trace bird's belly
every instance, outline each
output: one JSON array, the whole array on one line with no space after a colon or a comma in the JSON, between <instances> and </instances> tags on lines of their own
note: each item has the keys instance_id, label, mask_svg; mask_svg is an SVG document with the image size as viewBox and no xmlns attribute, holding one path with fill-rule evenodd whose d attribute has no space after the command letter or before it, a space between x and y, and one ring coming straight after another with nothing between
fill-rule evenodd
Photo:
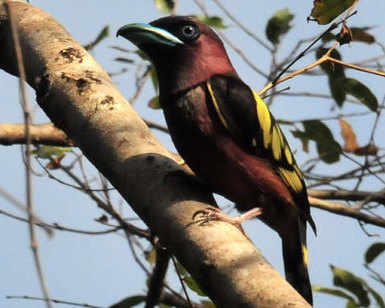
<instances>
[{"instance_id":1,"label":"bird's belly","mask_svg":"<svg viewBox=\"0 0 385 308\"><path fill-rule=\"evenodd\" d=\"M239 211L246 211L254 207L263 207L263 213L260 218L272 227L277 230L282 218L287 218L286 213L297 213L291 194L282 180L277 174L267 159L257 157L240 146L232 136L223 128L218 120L209 113L205 104L192 104L189 98L184 97L180 104L176 103L164 109L165 115L173 142L179 153L198 177L208 184L213 191L218 193L235 203ZM198 90L193 94L199 94Z\"/></svg>"},{"instance_id":2,"label":"bird's belly","mask_svg":"<svg viewBox=\"0 0 385 308\"><path fill-rule=\"evenodd\" d=\"M234 140L231 136L225 133L217 133L214 135L202 133L202 128L205 125L201 125L200 130L190 129L186 125L184 131L171 132L174 143L178 151L193 171L216 192L224 196L239 205L241 210L247 210L256 206L264 206L260 203L269 203L279 195L290 201L291 197L286 187L276 174L270 165L267 160L261 159L243 150Z\"/></svg>"}]
</instances>

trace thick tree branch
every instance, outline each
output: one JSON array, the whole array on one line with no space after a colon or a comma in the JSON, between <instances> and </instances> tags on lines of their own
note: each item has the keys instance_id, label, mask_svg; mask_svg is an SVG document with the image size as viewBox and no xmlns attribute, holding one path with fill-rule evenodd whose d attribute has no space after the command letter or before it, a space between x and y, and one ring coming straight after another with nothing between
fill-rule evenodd
<instances>
[{"instance_id":1,"label":"thick tree branch","mask_svg":"<svg viewBox=\"0 0 385 308\"><path fill-rule=\"evenodd\" d=\"M62 146L73 146L73 143L62 130L57 128L52 124L49 123L45 124L31 125L30 128L30 137L33 144L49 145ZM24 125L20 124L0 124L0 144L4 145L25 144L25 132Z\"/></svg>"},{"instance_id":2,"label":"thick tree branch","mask_svg":"<svg viewBox=\"0 0 385 308\"><path fill-rule=\"evenodd\" d=\"M167 150L160 144L115 87L109 77L94 60L52 17L27 3L13 2L12 7L18 27L28 83L36 90L38 103L55 125L60 128L78 145L85 155L109 180L150 228L159 238L161 243L169 249L189 271L218 307L309 307L305 300L267 263L259 252L237 228L222 222L215 222L202 226L192 221L194 212L214 203L212 196L198 183L191 179L171 157ZM5 12L0 9L0 68L17 76L15 59Z\"/></svg>"},{"instance_id":3,"label":"thick tree branch","mask_svg":"<svg viewBox=\"0 0 385 308\"><path fill-rule=\"evenodd\" d=\"M359 209L353 208L355 207L348 206L342 203L332 202L319 199L311 197L309 199L311 206L318 208L337 214L350 217L355 218L363 222L372 224L381 227L385 227L385 219L378 216L370 215L364 213Z\"/></svg>"},{"instance_id":4,"label":"thick tree branch","mask_svg":"<svg viewBox=\"0 0 385 308\"><path fill-rule=\"evenodd\" d=\"M74 143L63 131L56 127L51 123L47 123L43 124L36 124L30 126L30 136L32 144L41 145L64 146L76 146ZM0 123L0 145L7 145L24 144L26 143L25 136L25 128L23 124ZM153 128L166 133L168 132L167 128L157 123L148 120L144 122L149 126L147 127Z\"/></svg>"},{"instance_id":5,"label":"thick tree branch","mask_svg":"<svg viewBox=\"0 0 385 308\"><path fill-rule=\"evenodd\" d=\"M308 192L309 196L320 199L331 200L359 201L366 200L368 197L372 201L380 203L385 205L385 193L383 192L379 193L374 191L359 191L337 190L321 190L309 189Z\"/></svg>"},{"instance_id":6,"label":"thick tree branch","mask_svg":"<svg viewBox=\"0 0 385 308\"><path fill-rule=\"evenodd\" d=\"M355 218L363 222L381 227L385 227L385 220L375 216L364 213L359 209L341 203L322 201L323 200L333 200L360 201L369 199L374 202L385 204L385 194L371 191L353 191L331 190L315 190L313 189L308 191L311 206L339 215ZM52 124L41 124L30 126L32 142L38 144L52 145L65 146L63 145L71 146L73 144L63 131L57 128ZM24 129L24 124L0 124L0 144L25 144ZM170 153L179 163L182 159L176 154ZM185 166L186 170L189 167Z\"/></svg>"}]
</instances>

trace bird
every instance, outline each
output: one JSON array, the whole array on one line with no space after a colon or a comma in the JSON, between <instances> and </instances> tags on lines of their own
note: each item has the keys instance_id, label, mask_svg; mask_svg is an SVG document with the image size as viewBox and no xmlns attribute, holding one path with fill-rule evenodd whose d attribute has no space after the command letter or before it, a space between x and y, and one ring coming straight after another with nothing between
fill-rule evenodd
<instances>
[{"instance_id":1,"label":"bird","mask_svg":"<svg viewBox=\"0 0 385 308\"><path fill-rule=\"evenodd\" d=\"M308 270L308 255L306 245L306 228L308 222L316 234L316 227L311 215L304 178L287 141L279 125L260 96L245 83L241 79L231 63L222 41L212 28L193 16L180 16L175 15L163 17L148 23L135 23L123 25L116 34L130 41L146 54L156 69L159 83L159 101L163 111L172 140L178 152L200 180L204 182L212 191L221 195L232 201L242 214L234 219L216 210L213 216L226 221L239 223L256 216L281 236L286 280L312 305L312 293Z\"/></svg>"}]
</instances>

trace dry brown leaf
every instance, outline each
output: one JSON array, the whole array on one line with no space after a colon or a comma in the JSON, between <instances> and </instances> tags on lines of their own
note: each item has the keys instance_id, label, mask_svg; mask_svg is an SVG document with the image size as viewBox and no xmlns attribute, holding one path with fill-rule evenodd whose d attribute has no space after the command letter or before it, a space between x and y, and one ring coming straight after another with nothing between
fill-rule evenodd
<instances>
[{"instance_id":1,"label":"dry brown leaf","mask_svg":"<svg viewBox=\"0 0 385 308\"><path fill-rule=\"evenodd\" d=\"M347 44L351 42L353 40L353 36L352 32L348 26L347 26L345 22L344 22L340 32L337 36L337 40L340 44L341 45Z\"/></svg>"},{"instance_id":2,"label":"dry brown leaf","mask_svg":"<svg viewBox=\"0 0 385 308\"><path fill-rule=\"evenodd\" d=\"M357 141L356 136L352 128L349 123L342 119L338 119L341 127L341 135L345 142L344 149L344 150L348 152L355 152L357 148L359 148L358 142Z\"/></svg>"},{"instance_id":3,"label":"dry brown leaf","mask_svg":"<svg viewBox=\"0 0 385 308\"><path fill-rule=\"evenodd\" d=\"M370 155L372 156L376 156L379 149L378 148L378 147L373 144L368 144L368 145L361 147L359 147L354 150L354 154L360 156L366 156Z\"/></svg>"}]
</instances>

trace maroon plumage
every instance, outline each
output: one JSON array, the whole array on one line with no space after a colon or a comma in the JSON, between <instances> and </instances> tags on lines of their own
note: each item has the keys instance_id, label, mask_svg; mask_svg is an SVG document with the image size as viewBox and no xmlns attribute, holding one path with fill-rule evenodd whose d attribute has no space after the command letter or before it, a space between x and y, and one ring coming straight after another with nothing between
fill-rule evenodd
<instances>
[{"instance_id":1,"label":"maroon plumage","mask_svg":"<svg viewBox=\"0 0 385 308\"><path fill-rule=\"evenodd\" d=\"M172 139L178 151L193 171L216 192L233 201L240 211L248 211L256 207L262 208L262 213L259 218L279 233L282 239L286 276L290 283L311 303L312 299L311 289L307 272L306 231L307 220L315 231L315 226L310 214L305 184L285 137L264 103L247 85L240 80L228 57L222 42L212 29L194 18L181 16L172 16L153 21L150 25L134 24L122 27L118 33L133 42L146 53L153 63L158 74L160 90L160 102L163 109Z\"/></svg>"}]
</instances>

